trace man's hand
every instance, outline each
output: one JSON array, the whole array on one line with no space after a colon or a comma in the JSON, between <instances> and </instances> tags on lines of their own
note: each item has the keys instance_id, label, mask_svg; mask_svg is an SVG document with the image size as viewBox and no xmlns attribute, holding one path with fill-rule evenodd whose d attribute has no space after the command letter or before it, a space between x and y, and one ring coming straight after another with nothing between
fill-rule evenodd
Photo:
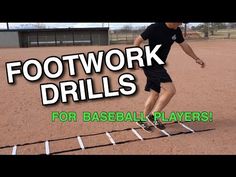
<instances>
[{"instance_id":1,"label":"man's hand","mask_svg":"<svg viewBox=\"0 0 236 177\"><path fill-rule=\"evenodd\" d=\"M189 44L185 41L179 44L185 53L191 57L196 61L196 63L200 64L203 69L205 67L205 63L200 59L199 59L193 51Z\"/></svg>"},{"instance_id":2,"label":"man's hand","mask_svg":"<svg viewBox=\"0 0 236 177\"><path fill-rule=\"evenodd\" d=\"M197 64L201 65L202 69L203 68L205 67L205 63L200 59L198 58L195 60Z\"/></svg>"}]
</instances>

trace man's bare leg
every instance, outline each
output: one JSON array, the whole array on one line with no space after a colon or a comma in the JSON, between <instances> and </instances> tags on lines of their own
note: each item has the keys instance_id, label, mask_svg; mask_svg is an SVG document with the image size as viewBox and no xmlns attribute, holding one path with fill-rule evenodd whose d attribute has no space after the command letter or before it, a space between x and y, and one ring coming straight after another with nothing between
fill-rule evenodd
<instances>
[{"instance_id":1,"label":"man's bare leg","mask_svg":"<svg viewBox=\"0 0 236 177\"><path fill-rule=\"evenodd\" d=\"M159 93L153 90L152 89L148 98L145 103L144 114L145 117L150 113L155 105L156 101L158 100L159 94Z\"/></svg>"},{"instance_id":2,"label":"man's bare leg","mask_svg":"<svg viewBox=\"0 0 236 177\"><path fill-rule=\"evenodd\" d=\"M156 102L159 96L159 93L154 91L155 90L151 90L150 94L148 98L145 103L144 113L145 117L150 113L155 105ZM138 126L139 126L144 130L148 132L153 132L153 129L150 123L146 122L143 122L139 121L141 122L136 122Z\"/></svg>"},{"instance_id":3,"label":"man's bare leg","mask_svg":"<svg viewBox=\"0 0 236 177\"><path fill-rule=\"evenodd\" d=\"M161 92L162 92L158 99L156 104L153 110L152 111L152 115L155 112L159 112L163 110L166 105L170 102L171 98L175 95L176 91L174 84L170 82L166 83L162 83L161 86Z\"/></svg>"},{"instance_id":4,"label":"man's bare leg","mask_svg":"<svg viewBox=\"0 0 236 177\"><path fill-rule=\"evenodd\" d=\"M175 87L173 83L162 83L161 86L161 93L151 113L151 115L149 112L148 118L151 123L155 126L163 130L165 127L161 122L160 120L154 120L154 112L159 112L163 110L163 109L169 102L176 92Z\"/></svg>"}]
</instances>

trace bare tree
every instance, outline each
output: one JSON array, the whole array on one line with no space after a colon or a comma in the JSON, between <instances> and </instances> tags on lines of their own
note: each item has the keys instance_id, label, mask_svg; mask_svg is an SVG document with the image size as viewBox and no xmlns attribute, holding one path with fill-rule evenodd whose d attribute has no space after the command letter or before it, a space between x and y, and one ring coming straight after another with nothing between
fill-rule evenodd
<instances>
[{"instance_id":1,"label":"bare tree","mask_svg":"<svg viewBox=\"0 0 236 177\"><path fill-rule=\"evenodd\" d=\"M204 32L203 30L204 34L204 37L207 38L209 37L209 23L205 23L204 26L204 30L203 28Z\"/></svg>"},{"instance_id":2,"label":"bare tree","mask_svg":"<svg viewBox=\"0 0 236 177\"><path fill-rule=\"evenodd\" d=\"M226 23L213 23L213 22L209 24L209 30L212 36L213 34L214 36L214 32L216 32L220 29L225 29L226 27Z\"/></svg>"}]
</instances>

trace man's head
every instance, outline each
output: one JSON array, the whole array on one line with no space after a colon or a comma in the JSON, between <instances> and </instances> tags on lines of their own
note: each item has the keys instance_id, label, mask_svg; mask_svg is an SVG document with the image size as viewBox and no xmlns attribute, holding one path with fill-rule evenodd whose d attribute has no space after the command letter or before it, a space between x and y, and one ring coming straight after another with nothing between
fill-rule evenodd
<instances>
[{"instance_id":1,"label":"man's head","mask_svg":"<svg viewBox=\"0 0 236 177\"><path fill-rule=\"evenodd\" d=\"M172 29L176 29L183 24L181 23L183 22L167 22L165 23L168 28Z\"/></svg>"}]
</instances>

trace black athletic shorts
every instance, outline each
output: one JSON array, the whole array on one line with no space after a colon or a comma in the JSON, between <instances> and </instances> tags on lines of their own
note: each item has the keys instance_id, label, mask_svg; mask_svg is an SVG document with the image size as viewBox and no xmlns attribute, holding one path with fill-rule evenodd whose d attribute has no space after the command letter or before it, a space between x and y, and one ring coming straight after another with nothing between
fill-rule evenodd
<instances>
[{"instance_id":1,"label":"black athletic shorts","mask_svg":"<svg viewBox=\"0 0 236 177\"><path fill-rule=\"evenodd\" d=\"M160 93L161 87L161 83L172 82L172 80L168 73L167 72L165 68L164 68L153 70L145 69L145 68L143 69L145 74L147 78L147 82L145 87L145 91L149 91L150 93L150 89L151 89L159 93Z\"/></svg>"}]
</instances>

